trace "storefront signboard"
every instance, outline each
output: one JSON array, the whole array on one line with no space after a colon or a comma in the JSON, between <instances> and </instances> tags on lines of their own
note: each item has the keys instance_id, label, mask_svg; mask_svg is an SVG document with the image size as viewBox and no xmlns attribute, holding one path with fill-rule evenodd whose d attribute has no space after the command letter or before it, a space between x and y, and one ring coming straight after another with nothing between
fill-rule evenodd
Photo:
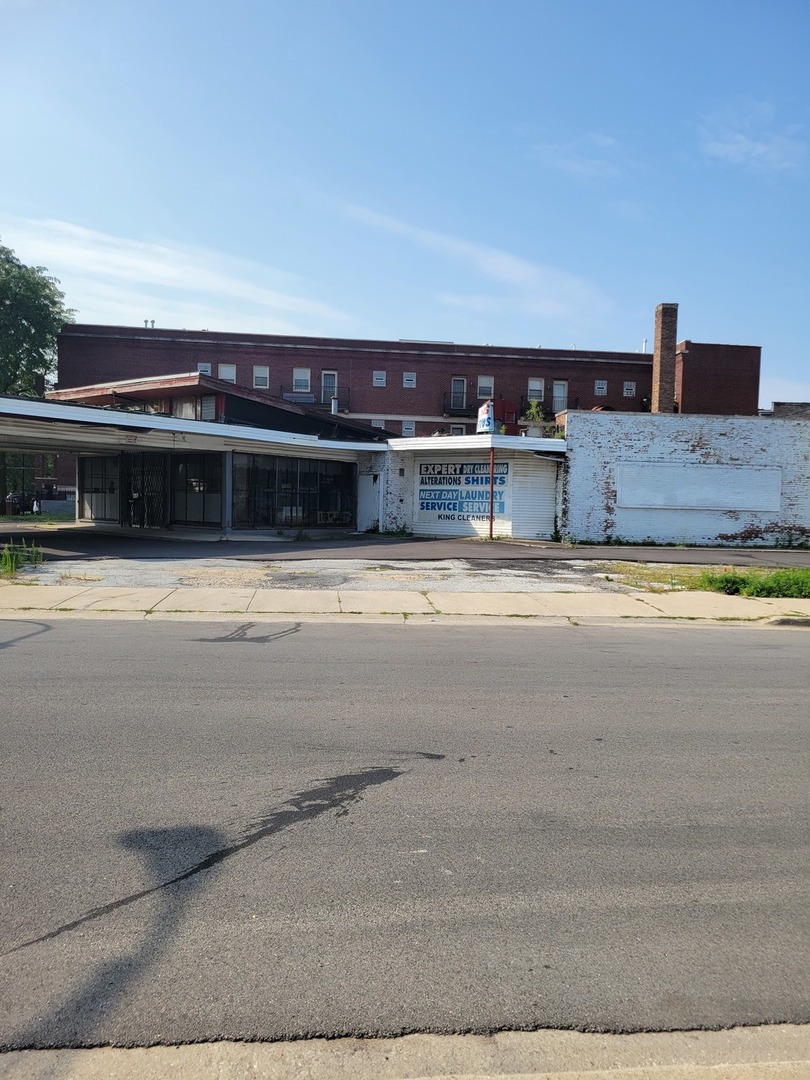
<instances>
[{"instance_id":1,"label":"storefront signboard","mask_svg":"<svg viewBox=\"0 0 810 1080\"><path fill-rule=\"evenodd\" d=\"M416 520L421 523L456 522L485 522L489 520L490 508L490 467L488 462L421 462L418 467L418 487L416 505ZM496 521L508 519L511 513L511 476L509 462L496 462L494 468L494 487L493 516Z\"/></svg>"}]
</instances>

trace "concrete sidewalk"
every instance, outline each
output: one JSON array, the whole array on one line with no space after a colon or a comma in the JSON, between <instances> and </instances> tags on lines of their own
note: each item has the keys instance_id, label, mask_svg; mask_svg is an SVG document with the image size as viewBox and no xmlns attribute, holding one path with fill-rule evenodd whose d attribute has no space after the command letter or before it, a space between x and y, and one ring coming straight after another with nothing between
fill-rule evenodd
<instances>
[{"instance_id":1,"label":"concrete sidewalk","mask_svg":"<svg viewBox=\"0 0 810 1080\"><path fill-rule=\"evenodd\" d=\"M88 1080L237 1080L248 1077L258 1080L806 1080L810 1073L810 1039L807 1026L775 1025L717 1031L623 1034L594 1034L571 1031L502 1032L492 1035L448 1035L417 1034L384 1039L318 1039L281 1043L246 1043L224 1042L172 1047L43 1050L0 1053L0 1080L40 1080L43 1076Z\"/></svg>"},{"instance_id":2,"label":"concrete sidewalk","mask_svg":"<svg viewBox=\"0 0 810 1080\"><path fill-rule=\"evenodd\" d=\"M643 593L565 592L457 592L386 590L219 588L121 588L7 583L0 583L0 613L44 611L86 615L94 613L126 613L153 617L195 613L264 616L359 616L430 617L461 616L469 618L508 617L547 623L598 619L715 620L765 623L786 620L800 624L810 621L810 599L757 599L702 592Z\"/></svg>"}]
</instances>

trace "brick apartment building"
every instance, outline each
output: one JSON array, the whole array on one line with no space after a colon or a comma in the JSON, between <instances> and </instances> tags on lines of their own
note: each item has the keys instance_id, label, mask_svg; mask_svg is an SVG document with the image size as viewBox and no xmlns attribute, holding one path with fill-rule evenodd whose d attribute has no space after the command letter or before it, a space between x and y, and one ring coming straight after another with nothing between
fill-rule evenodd
<instances>
[{"instance_id":1,"label":"brick apartment building","mask_svg":"<svg viewBox=\"0 0 810 1080\"><path fill-rule=\"evenodd\" d=\"M72 324L64 327L58 342L58 389L63 390L93 384L195 372L315 409L338 409L342 415L405 436L474 434L478 406L490 397L496 401L496 418L506 424L509 434L518 432L516 422L532 400L539 402L547 419L566 409L649 412L653 393L653 354L645 353L481 346L425 341L380 341ZM674 395L668 386L660 410L723 415L758 415L760 346L702 344L684 340L676 345Z\"/></svg>"}]
</instances>

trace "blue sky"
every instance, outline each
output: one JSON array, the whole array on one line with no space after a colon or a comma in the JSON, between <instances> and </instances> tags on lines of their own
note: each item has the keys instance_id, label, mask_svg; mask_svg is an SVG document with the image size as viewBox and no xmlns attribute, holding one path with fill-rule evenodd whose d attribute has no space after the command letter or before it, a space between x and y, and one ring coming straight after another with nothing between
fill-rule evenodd
<instances>
[{"instance_id":1,"label":"blue sky","mask_svg":"<svg viewBox=\"0 0 810 1080\"><path fill-rule=\"evenodd\" d=\"M810 271L810 4L805 0L643 0L0 0L0 112L4 165L0 172L0 237L24 262L45 265L58 277L79 321L266 332L451 340L464 343L639 350L651 334L657 302L678 302L680 338L763 345L762 400L810 400Z\"/></svg>"}]
</instances>

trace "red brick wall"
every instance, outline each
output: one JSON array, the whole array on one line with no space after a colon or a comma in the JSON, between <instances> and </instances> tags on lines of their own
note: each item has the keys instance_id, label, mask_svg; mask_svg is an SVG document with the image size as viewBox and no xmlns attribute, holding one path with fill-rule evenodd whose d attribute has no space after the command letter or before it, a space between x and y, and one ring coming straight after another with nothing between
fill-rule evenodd
<instances>
[{"instance_id":1,"label":"red brick wall","mask_svg":"<svg viewBox=\"0 0 810 1080\"><path fill-rule=\"evenodd\" d=\"M254 365L269 366L269 392L291 391L293 367L310 368L311 390L319 399L321 371L337 371L339 396L350 391L350 413L373 417L434 418L417 421L417 434L429 434L438 426L466 422L460 416L443 419L444 401L454 375L468 378L467 405L477 407L477 376L493 375L495 396L520 404L527 395L529 377L545 379L545 407L551 409L552 380L568 380L568 405L588 410L598 405L620 411L638 411L651 394L652 360L650 354L514 348L422 342L395 342L217 333L73 324L59 337L59 388L140 377L196 371L198 362L209 362L216 377L218 363L236 364L237 385L252 387ZM682 411L756 414L759 372L759 347L690 344L690 355L679 360L677 388ZM386 371L386 388L372 386L372 371ZM417 372L416 389L403 388L403 372ZM595 396L595 380L607 379L607 396ZM624 381L636 382L636 397L623 397Z\"/></svg>"},{"instance_id":2,"label":"red brick wall","mask_svg":"<svg viewBox=\"0 0 810 1080\"><path fill-rule=\"evenodd\" d=\"M676 365L676 395L681 412L687 414L754 416L758 414L759 383L761 352L760 346L709 344L685 341L679 344Z\"/></svg>"},{"instance_id":3,"label":"red brick wall","mask_svg":"<svg viewBox=\"0 0 810 1080\"><path fill-rule=\"evenodd\" d=\"M312 391L319 397L321 370L337 371L339 393L351 392L351 413L441 417L454 375L468 378L468 405L477 405L477 376L492 375L495 381L495 396L519 403L527 395L529 377L544 378L549 408L553 379L569 381L569 402L585 409L598 405L635 411L650 393L651 357L645 354L498 348L445 344L281 337L75 325L59 336L58 386L62 389L95 383L195 371L199 362L209 362L216 377L218 363L236 364L237 385L252 386L254 364L270 367L270 393L292 390L293 367L310 368ZM595 397L594 384L599 377L608 381L607 397ZM374 370L386 371L386 388L372 386ZM623 382L628 380L636 382L636 397L623 398ZM403 373L417 372L416 388L403 387Z\"/></svg>"}]
</instances>

